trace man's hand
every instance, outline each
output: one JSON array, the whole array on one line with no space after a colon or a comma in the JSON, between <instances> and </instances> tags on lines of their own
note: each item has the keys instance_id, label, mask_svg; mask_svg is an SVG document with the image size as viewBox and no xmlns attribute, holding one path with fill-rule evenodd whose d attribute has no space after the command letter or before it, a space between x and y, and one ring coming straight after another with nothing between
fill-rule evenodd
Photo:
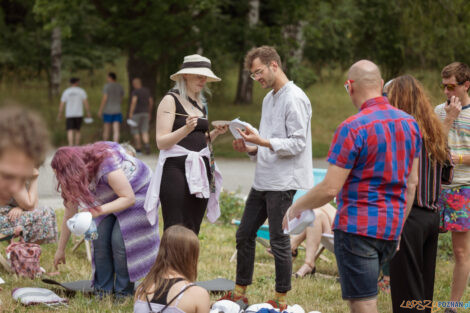
<instances>
[{"instance_id":1,"label":"man's hand","mask_svg":"<svg viewBox=\"0 0 470 313\"><path fill-rule=\"evenodd\" d=\"M20 217L23 212L23 210L22 209L18 207L14 207L9 211L7 215L9 220L12 222L14 222Z\"/></svg>"},{"instance_id":2,"label":"man's hand","mask_svg":"<svg viewBox=\"0 0 470 313\"><path fill-rule=\"evenodd\" d=\"M103 114L101 110L99 110L98 113L98 117L102 119L103 118Z\"/></svg>"},{"instance_id":3,"label":"man's hand","mask_svg":"<svg viewBox=\"0 0 470 313\"><path fill-rule=\"evenodd\" d=\"M292 204L286 212L283 219L282 224L282 229L287 230L288 228L288 221L289 221L295 218L300 216L300 214L297 214L296 216L295 210L293 207L293 205Z\"/></svg>"},{"instance_id":4,"label":"man's hand","mask_svg":"<svg viewBox=\"0 0 470 313\"><path fill-rule=\"evenodd\" d=\"M265 145L265 143L263 139L256 133L251 129L248 127L246 127L244 131L243 131L238 128L237 129L237 130L241 136L242 136L245 141L259 145Z\"/></svg>"},{"instance_id":5,"label":"man's hand","mask_svg":"<svg viewBox=\"0 0 470 313\"><path fill-rule=\"evenodd\" d=\"M56 120L59 121L62 119L62 114L60 111L57 116Z\"/></svg>"},{"instance_id":6,"label":"man's hand","mask_svg":"<svg viewBox=\"0 0 470 313\"><path fill-rule=\"evenodd\" d=\"M455 120L458 116L459 115L462 108L461 102L459 98L455 96L452 96L449 103L447 105L447 102L444 108L446 112L446 118L451 118L449 119Z\"/></svg>"},{"instance_id":7,"label":"man's hand","mask_svg":"<svg viewBox=\"0 0 470 313\"><path fill-rule=\"evenodd\" d=\"M257 151L257 147L255 146L248 146L246 145L244 140L242 139L235 139L234 141L233 139L232 145L234 149L235 150L239 152L246 153L250 153L252 154L256 152Z\"/></svg>"}]
</instances>

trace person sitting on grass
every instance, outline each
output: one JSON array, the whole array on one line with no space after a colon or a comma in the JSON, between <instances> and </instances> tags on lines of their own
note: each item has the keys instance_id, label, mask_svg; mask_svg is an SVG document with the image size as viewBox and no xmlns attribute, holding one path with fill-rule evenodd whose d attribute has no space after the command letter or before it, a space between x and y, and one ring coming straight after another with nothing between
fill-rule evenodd
<instances>
[{"instance_id":1,"label":"person sitting on grass","mask_svg":"<svg viewBox=\"0 0 470 313\"><path fill-rule=\"evenodd\" d=\"M8 107L0 109L0 235L4 237L22 234L25 241L39 244L54 242L57 236L56 220L54 211L50 208L37 208L37 179L39 173L37 169L44 161L45 155L48 148L48 134L43 122L39 117L21 108Z\"/></svg>"},{"instance_id":2,"label":"person sitting on grass","mask_svg":"<svg viewBox=\"0 0 470 313\"><path fill-rule=\"evenodd\" d=\"M336 208L330 204L326 204L315 211L315 219L312 226L306 227L304 231L297 235L292 235L290 239L292 252L292 257L294 258L298 256L298 247L305 241L306 254L304 264L292 275L296 278L302 278L308 275L314 275L316 271L315 263L315 259L321 240L323 233L331 234L332 225L336 212ZM273 254L270 247L266 251L271 255Z\"/></svg>"},{"instance_id":3,"label":"person sitting on grass","mask_svg":"<svg viewBox=\"0 0 470 313\"><path fill-rule=\"evenodd\" d=\"M199 252L199 244L197 236L192 230L179 225L172 225L164 232L156 261L150 271L136 290L135 296L134 313L143 313L160 312L165 311L165 313L196 313L209 312L210 308L210 300L208 292L203 288L193 284L197 277L197 267Z\"/></svg>"},{"instance_id":4,"label":"person sitting on grass","mask_svg":"<svg viewBox=\"0 0 470 313\"><path fill-rule=\"evenodd\" d=\"M55 211L50 207L38 207L38 181L39 171L34 167L33 174L19 191L12 195L10 202L6 205L0 205L0 233L4 236L22 236L26 242L39 244L56 242L57 238L57 228Z\"/></svg>"},{"instance_id":5,"label":"person sitting on grass","mask_svg":"<svg viewBox=\"0 0 470 313\"><path fill-rule=\"evenodd\" d=\"M297 249L304 240L306 241L306 254L304 264L292 275L297 278L301 278L307 275L312 275L316 273L315 260L316 254L318 250L323 233L331 234L333 221L336 213L336 208L330 204L327 204L315 210L315 219L312 226L307 227L301 234L291 237L291 247L293 256L297 256Z\"/></svg>"}]
</instances>

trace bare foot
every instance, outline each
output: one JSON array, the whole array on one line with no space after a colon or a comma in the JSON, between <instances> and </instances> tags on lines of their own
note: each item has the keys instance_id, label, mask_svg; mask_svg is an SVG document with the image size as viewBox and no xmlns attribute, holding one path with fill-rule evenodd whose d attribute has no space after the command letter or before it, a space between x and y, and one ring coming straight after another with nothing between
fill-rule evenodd
<instances>
[{"instance_id":1,"label":"bare foot","mask_svg":"<svg viewBox=\"0 0 470 313\"><path fill-rule=\"evenodd\" d=\"M314 275L316 270L315 267L313 267L306 263L304 263L298 270L294 275L294 277L298 278L302 278L308 275Z\"/></svg>"}]
</instances>

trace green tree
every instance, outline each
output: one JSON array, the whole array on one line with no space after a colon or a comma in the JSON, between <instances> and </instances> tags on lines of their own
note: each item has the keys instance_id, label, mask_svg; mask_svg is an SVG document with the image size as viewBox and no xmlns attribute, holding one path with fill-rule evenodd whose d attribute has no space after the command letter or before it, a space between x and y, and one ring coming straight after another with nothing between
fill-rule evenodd
<instances>
[{"instance_id":1,"label":"green tree","mask_svg":"<svg viewBox=\"0 0 470 313\"><path fill-rule=\"evenodd\" d=\"M134 1L91 0L98 15L106 25L106 44L121 48L128 55L127 68L129 80L139 76L142 80L144 85L150 89L154 96L157 92L157 82L160 93L169 88L169 75L177 69L184 55L196 53L197 47L205 48L204 43L211 40L206 37L212 35L205 31L217 12L217 0L202 0L198 1L182 0L153 1L149 0Z\"/></svg>"},{"instance_id":2,"label":"green tree","mask_svg":"<svg viewBox=\"0 0 470 313\"><path fill-rule=\"evenodd\" d=\"M9 72L13 72L16 77L21 79L33 75L39 75L44 72L48 73L49 67L49 34L42 29L42 25L36 21L35 17L32 11L34 4L34 0L16 1L0 1L0 48L0 78Z\"/></svg>"},{"instance_id":3,"label":"green tree","mask_svg":"<svg viewBox=\"0 0 470 313\"><path fill-rule=\"evenodd\" d=\"M403 15L401 27L401 32L407 35L404 42L405 68L441 68L445 65L457 60L463 62L470 63L470 22L470 7L468 1L462 0L444 1L422 0L411 1L409 0L402 0L401 5L403 8Z\"/></svg>"}]
</instances>

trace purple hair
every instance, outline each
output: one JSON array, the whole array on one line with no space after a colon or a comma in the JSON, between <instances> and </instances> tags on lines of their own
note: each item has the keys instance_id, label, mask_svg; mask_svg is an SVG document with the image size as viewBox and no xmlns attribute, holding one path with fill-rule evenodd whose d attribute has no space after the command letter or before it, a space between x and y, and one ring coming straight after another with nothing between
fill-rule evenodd
<instances>
[{"instance_id":1,"label":"purple hair","mask_svg":"<svg viewBox=\"0 0 470 313\"><path fill-rule=\"evenodd\" d=\"M85 206L94 206L95 197L89 189L89 185L96 175L101 164L105 159L111 156L110 148L106 143L98 142L97 143L84 146L64 147L58 149L51 163L51 167L55 170L55 174L57 179L57 191L61 191L62 197L66 206L72 206L76 207L81 204Z\"/></svg>"}]
</instances>

